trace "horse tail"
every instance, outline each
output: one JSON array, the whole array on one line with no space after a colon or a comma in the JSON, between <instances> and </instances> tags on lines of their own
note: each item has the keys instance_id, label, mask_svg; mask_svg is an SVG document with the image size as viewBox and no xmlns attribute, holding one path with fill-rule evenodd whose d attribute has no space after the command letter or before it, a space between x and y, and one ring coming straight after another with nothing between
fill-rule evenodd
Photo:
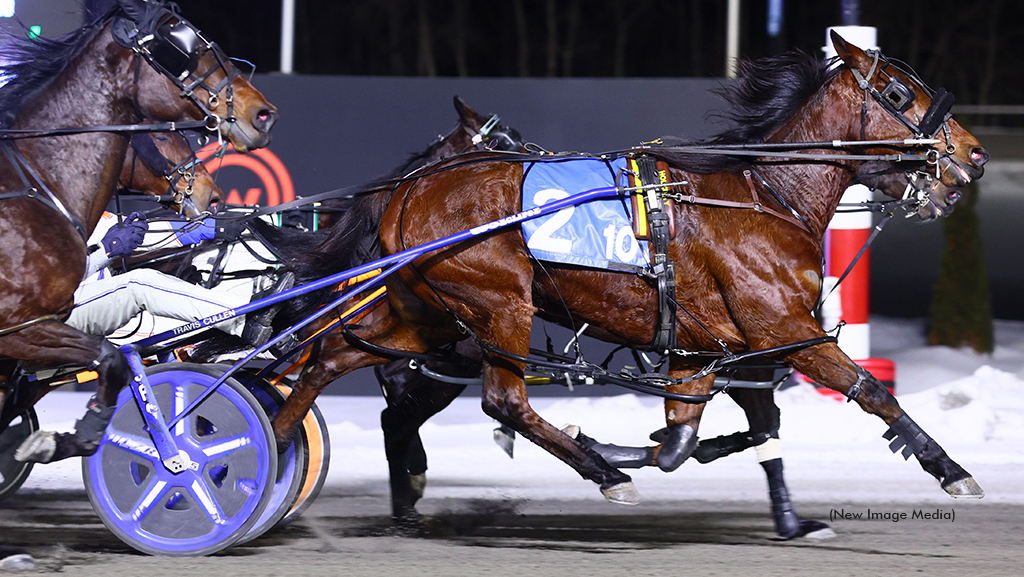
<instances>
[{"instance_id":1,"label":"horse tail","mask_svg":"<svg viewBox=\"0 0 1024 577\"><path fill-rule=\"evenodd\" d=\"M275 246L283 258L286 269L295 272L297 286L318 280L329 276L381 258L382 251L379 239L379 228L383 213L391 196L390 190L355 196L349 207L331 227L314 233L279 228L261 221L253 221L253 228ZM314 312L332 299L334 289L330 287L291 298L276 316L274 322L275 329L293 325Z\"/></svg>"}]
</instances>

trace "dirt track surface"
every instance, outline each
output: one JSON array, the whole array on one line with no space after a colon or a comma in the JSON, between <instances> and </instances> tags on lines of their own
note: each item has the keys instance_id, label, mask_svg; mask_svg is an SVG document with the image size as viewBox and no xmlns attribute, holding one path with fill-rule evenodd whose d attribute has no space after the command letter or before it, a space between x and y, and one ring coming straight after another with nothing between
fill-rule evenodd
<instances>
[{"instance_id":1,"label":"dirt track surface","mask_svg":"<svg viewBox=\"0 0 1024 577\"><path fill-rule=\"evenodd\" d=\"M832 508L848 512L907 513L905 520L837 520L830 522L838 536L827 540L775 541L766 502L652 502L629 508L594 500L487 501L448 499L422 500L419 509L428 515L424 528L415 536L398 534L389 522L386 488L363 486L328 487L306 513L292 524L253 541L204 558L149 557L135 552L107 530L93 512L83 491L26 491L0 504L0 544L24 547L37 559L37 569L22 574L60 572L66 575L142 576L235 575L414 575L418 577L438 575L701 575L769 576L774 575L904 575L920 572L933 576L1019 575L1024 564L1024 506L950 500L942 512L955 511L955 519L932 520L912 519L915 507L904 503L800 503L798 509L803 515L827 522Z\"/></svg>"}]
</instances>

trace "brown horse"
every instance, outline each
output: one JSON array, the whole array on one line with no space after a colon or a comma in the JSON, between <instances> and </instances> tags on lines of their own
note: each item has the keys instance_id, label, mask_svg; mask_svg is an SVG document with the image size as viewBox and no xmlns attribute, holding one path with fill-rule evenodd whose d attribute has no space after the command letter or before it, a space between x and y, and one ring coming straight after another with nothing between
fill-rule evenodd
<instances>
[{"instance_id":1,"label":"brown horse","mask_svg":"<svg viewBox=\"0 0 1024 577\"><path fill-rule=\"evenodd\" d=\"M89 366L98 372L97 394L74 434L37 433L19 452L24 460L42 462L94 452L120 390L131 375L124 358L107 340L74 330L59 321L73 304L73 294L85 271L86 239L108 203L125 160L130 129L146 118L162 122L197 122L232 142L242 152L268 145L277 110L237 71L223 53L169 7L156 2L123 0L114 9L78 31L58 40L15 40L5 49L13 63L4 67L3 74L12 78L0 91L5 157L0 162L0 190L4 191L0 220L0 297L0 356L6 359L4 375L9 376L16 360L44 366L63 365Z\"/></svg>"},{"instance_id":2,"label":"brown horse","mask_svg":"<svg viewBox=\"0 0 1024 577\"><path fill-rule=\"evenodd\" d=\"M834 70L803 55L791 54L746 65L743 76L726 94L740 127L704 145L814 143L883 140L888 144L841 146L839 151L812 151L811 159L790 153L782 158L763 152L751 161L724 156L697 156L667 147L648 147L629 154L649 154L669 163L669 182L687 184L674 186L676 230L667 250L676 270L675 340L669 364L670 393L707 395L715 377L703 372L708 356L683 354L695 350L728 355L808 343L776 352L773 357L843 394L891 426L886 435L907 458L911 453L951 496L982 496L976 481L909 418L882 384L828 341L813 314L820 294L822 237L843 192L865 161L898 150L920 153L916 212L925 220L947 213L960 187L981 176L988 154L975 138L942 111L942 93L933 94L911 73L834 37L842 66ZM533 261L519 229L499 228L489 235L426 254L388 279L389 314L364 320L353 334L378 346L414 352L433 350L471 334L484 348L483 411L552 453L598 485L610 501L635 504L638 497L629 477L613 467L588 446L552 427L530 408L523 379L532 318L538 314L571 327L589 323L588 335L636 347L650 346L657 329L658 291L642 277ZM520 209L524 162L486 153L434 166L397 187L386 206L364 211L364 216L380 214L380 241L384 253L391 254L516 214ZM384 362L383 357L353 348L342 336L325 337L275 421L275 433L282 442L319 391L335 378L359 367ZM669 400L665 406L672 450L653 459L668 469L692 452L703 405ZM927 138L937 133L938 144L893 144L922 135Z\"/></svg>"},{"instance_id":3,"label":"brown horse","mask_svg":"<svg viewBox=\"0 0 1024 577\"><path fill-rule=\"evenodd\" d=\"M216 212L218 206L223 200L223 194L202 161L197 158L185 137L176 133L148 133L133 135L118 182L118 186L129 191L140 191L151 196L166 196L166 203L171 209L188 218L197 218L207 211Z\"/></svg>"}]
</instances>

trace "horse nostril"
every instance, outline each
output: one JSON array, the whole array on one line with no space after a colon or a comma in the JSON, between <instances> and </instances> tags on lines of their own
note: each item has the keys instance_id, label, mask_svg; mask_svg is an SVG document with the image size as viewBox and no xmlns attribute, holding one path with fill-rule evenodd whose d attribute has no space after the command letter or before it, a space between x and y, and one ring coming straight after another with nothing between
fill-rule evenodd
<instances>
[{"instance_id":1,"label":"horse nostril","mask_svg":"<svg viewBox=\"0 0 1024 577\"><path fill-rule=\"evenodd\" d=\"M973 165L977 167L981 167L988 162L990 155L986 149L978 147L971 150L970 159Z\"/></svg>"},{"instance_id":2,"label":"horse nostril","mask_svg":"<svg viewBox=\"0 0 1024 577\"><path fill-rule=\"evenodd\" d=\"M946 199L947 203L951 205L956 203L962 196L962 193L958 190L954 190L947 193Z\"/></svg>"},{"instance_id":3,"label":"horse nostril","mask_svg":"<svg viewBox=\"0 0 1024 577\"><path fill-rule=\"evenodd\" d=\"M271 108L261 108L256 114L254 120L254 125L259 129L264 132L270 131L276 121L277 115L277 111Z\"/></svg>"}]
</instances>

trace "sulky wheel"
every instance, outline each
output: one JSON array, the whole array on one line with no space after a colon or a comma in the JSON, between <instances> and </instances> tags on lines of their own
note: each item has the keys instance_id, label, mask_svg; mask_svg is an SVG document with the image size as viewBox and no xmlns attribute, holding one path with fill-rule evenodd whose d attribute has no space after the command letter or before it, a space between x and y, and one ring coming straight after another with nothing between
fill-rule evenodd
<instances>
[{"instance_id":1,"label":"sulky wheel","mask_svg":"<svg viewBox=\"0 0 1024 577\"><path fill-rule=\"evenodd\" d=\"M307 444L308 464L304 483L296 500L289 511L279 522L279 526L289 523L301 515L313 502L319 494L327 478L330 455L330 442L327 424L320 410L314 403L304 418L301 423ZM278 388L283 390L286 397L290 392L290 388L278 384Z\"/></svg>"},{"instance_id":2,"label":"sulky wheel","mask_svg":"<svg viewBox=\"0 0 1024 577\"><path fill-rule=\"evenodd\" d=\"M278 461L275 484L272 498L255 524L236 542L240 544L255 539L278 524L291 509L293 504L298 498L305 481L306 471L309 461L305 431L300 429L293 437L292 442L284 453L278 453ZM255 378L255 373L243 369L238 372L236 376L261 404L269 419L273 420L285 400L285 395L276 387L263 378Z\"/></svg>"},{"instance_id":3,"label":"sulky wheel","mask_svg":"<svg viewBox=\"0 0 1024 577\"><path fill-rule=\"evenodd\" d=\"M22 462L15 459L14 455L16 450L26 438L39 429L38 419L35 412L31 407L27 407L18 414L0 435L0 500L7 498L18 490L27 478L33 467L33 462Z\"/></svg>"},{"instance_id":4,"label":"sulky wheel","mask_svg":"<svg viewBox=\"0 0 1024 577\"><path fill-rule=\"evenodd\" d=\"M179 451L187 458L185 471L174 475L161 463L131 391L127 388L119 395L117 408L95 455L83 460L83 474L90 501L106 526L127 544L146 553L168 555L205 555L224 549L242 537L257 521L272 496L278 461L269 420L256 398L233 378L228 379L181 421L169 429ZM151 389L165 419L170 421L220 377L224 369L185 363L166 363L147 370Z\"/></svg>"}]
</instances>

